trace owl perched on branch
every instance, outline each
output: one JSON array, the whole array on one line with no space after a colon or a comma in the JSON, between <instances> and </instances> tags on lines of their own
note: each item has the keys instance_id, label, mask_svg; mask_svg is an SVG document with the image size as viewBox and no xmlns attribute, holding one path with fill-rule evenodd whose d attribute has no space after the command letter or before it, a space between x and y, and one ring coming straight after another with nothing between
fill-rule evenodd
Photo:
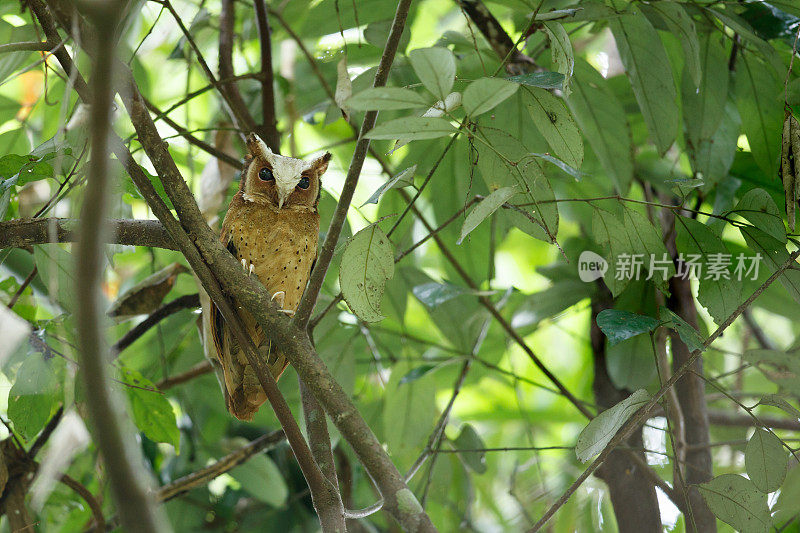
<instances>
[{"instance_id":1,"label":"owl perched on branch","mask_svg":"<svg viewBox=\"0 0 800 533\"><path fill-rule=\"evenodd\" d=\"M257 135L251 133L247 140L248 155L238 191L233 197L222 225L221 241L240 262L249 275L255 274L285 313L292 316L298 305L316 257L319 228L319 216L317 209L321 191L320 180L332 158L330 152L309 161L274 154ZM267 398L254 371L218 309L214 308L210 321L216 356L223 370L226 405L237 419L250 420ZM273 376L277 379L289 363L278 346L272 345L261 327L249 313L237 305L236 309L256 347L268 364Z\"/></svg>"}]
</instances>

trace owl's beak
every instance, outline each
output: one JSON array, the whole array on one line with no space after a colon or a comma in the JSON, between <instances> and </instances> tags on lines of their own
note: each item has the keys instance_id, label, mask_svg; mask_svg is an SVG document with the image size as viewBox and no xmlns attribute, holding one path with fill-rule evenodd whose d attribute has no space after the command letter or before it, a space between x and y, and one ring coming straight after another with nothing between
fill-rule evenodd
<instances>
[{"instance_id":1,"label":"owl's beak","mask_svg":"<svg viewBox=\"0 0 800 533\"><path fill-rule=\"evenodd\" d=\"M296 182L288 182L277 181L277 191L278 209L280 210L284 204L286 200L293 191L296 184Z\"/></svg>"}]
</instances>

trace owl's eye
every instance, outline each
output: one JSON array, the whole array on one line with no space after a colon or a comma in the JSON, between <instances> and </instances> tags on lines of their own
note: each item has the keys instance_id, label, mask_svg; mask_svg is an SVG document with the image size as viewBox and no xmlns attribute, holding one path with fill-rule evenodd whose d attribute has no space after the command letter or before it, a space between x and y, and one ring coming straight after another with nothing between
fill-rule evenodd
<instances>
[{"instance_id":1,"label":"owl's eye","mask_svg":"<svg viewBox=\"0 0 800 533\"><path fill-rule=\"evenodd\" d=\"M272 170L266 167L260 169L259 174L259 178L263 181L272 181L274 180L274 176Z\"/></svg>"},{"instance_id":2,"label":"owl's eye","mask_svg":"<svg viewBox=\"0 0 800 533\"><path fill-rule=\"evenodd\" d=\"M305 190L309 188L310 184L309 179L308 177L303 176L299 182L297 186L301 189Z\"/></svg>"}]
</instances>

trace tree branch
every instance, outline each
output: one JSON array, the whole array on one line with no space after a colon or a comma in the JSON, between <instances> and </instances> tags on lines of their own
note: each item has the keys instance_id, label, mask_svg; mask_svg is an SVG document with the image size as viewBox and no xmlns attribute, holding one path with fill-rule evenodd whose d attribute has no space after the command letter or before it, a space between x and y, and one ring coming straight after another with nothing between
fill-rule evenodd
<instances>
[{"instance_id":1,"label":"tree branch","mask_svg":"<svg viewBox=\"0 0 800 533\"><path fill-rule=\"evenodd\" d=\"M7 248L26 248L32 245L56 242L62 243L75 242L77 238L77 228L79 223L78 219L54 218L44 219L23 219L0 222L0 249ZM162 224L156 220L109 219L104 223L109 229L108 235L104 235L105 242L124 245L152 247L173 250L179 249Z\"/></svg>"},{"instance_id":2,"label":"tree branch","mask_svg":"<svg viewBox=\"0 0 800 533\"><path fill-rule=\"evenodd\" d=\"M80 371L88 400L86 404L91 417L96 442L108 471L112 492L124 529L133 532L151 532L166 531L166 521L146 491L141 468L133 466L141 461L134 447L135 440L125 431L121 416L125 409L109 387L107 371L108 349L104 338L101 284L104 265L103 240L105 215L110 196L108 142L113 96L111 71L113 67L116 44L116 13L124 7L124 1L104 5L94 4L90 12L94 18L96 34L92 82L92 104L90 118L92 155L89 164L88 178L79 227L80 238L77 244L75 274L77 303L75 312L78 346L81 363Z\"/></svg>"},{"instance_id":3,"label":"tree branch","mask_svg":"<svg viewBox=\"0 0 800 533\"><path fill-rule=\"evenodd\" d=\"M275 110L275 98L272 59L271 33L265 0L255 0L254 2L260 42L261 77L262 123L257 126L257 133L275 153L280 150L280 137L277 127L277 120Z\"/></svg>"},{"instance_id":4,"label":"tree branch","mask_svg":"<svg viewBox=\"0 0 800 533\"><path fill-rule=\"evenodd\" d=\"M234 71L232 61L234 26L235 20L235 4L233 0L222 0L220 17L218 70L221 78L226 79L234 76ZM215 84L227 101L233 113L240 128L246 131L254 131L258 128L234 81L218 83L208 67L203 66L210 81ZM202 59L199 49L193 45L198 56Z\"/></svg>"},{"instance_id":5,"label":"tree branch","mask_svg":"<svg viewBox=\"0 0 800 533\"><path fill-rule=\"evenodd\" d=\"M196 377L209 373L213 371L213 366L211 362L207 360L204 360L187 371L180 374L168 377L158 382L156 386L159 390L163 391L191 380Z\"/></svg>"},{"instance_id":6,"label":"tree branch","mask_svg":"<svg viewBox=\"0 0 800 533\"><path fill-rule=\"evenodd\" d=\"M50 51L57 45L48 41L40 42L39 40L34 42L19 42L0 45L0 54L19 51Z\"/></svg>"},{"instance_id":7,"label":"tree branch","mask_svg":"<svg viewBox=\"0 0 800 533\"><path fill-rule=\"evenodd\" d=\"M144 320L128 331L112 348L112 353L117 355L165 318L184 309L195 309L200 307L200 299L198 294L191 294L181 296L160 307L154 311Z\"/></svg>"},{"instance_id":8,"label":"tree branch","mask_svg":"<svg viewBox=\"0 0 800 533\"><path fill-rule=\"evenodd\" d=\"M252 441L243 447L227 455L213 464L178 479L158 489L157 494L158 501L163 502L174 498L194 488L207 484L214 479L248 460L257 454L273 448L286 439L283 430L278 430L264 435Z\"/></svg>"}]
</instances>

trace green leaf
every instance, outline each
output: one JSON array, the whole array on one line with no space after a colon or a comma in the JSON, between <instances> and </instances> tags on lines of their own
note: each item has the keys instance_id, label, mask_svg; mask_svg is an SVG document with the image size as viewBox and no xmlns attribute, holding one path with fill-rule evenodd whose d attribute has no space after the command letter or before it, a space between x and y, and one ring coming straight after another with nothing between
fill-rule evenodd
<instances>
[{"instance_id":1,"label":"green leaf","mask_svg":"<svg viewBox=\"0 0 800 533\"><path fill-rule=\"evenodd\" d=\"M548 89L562 89L566 78L561 72L544 71L520 75L512 76L505 79L523 85Z\"/></svg>"},{"instance_id":2,"label":"green leaf","mask_svg":"<svg viewBox=\"0 0 800 533\"><path fill-rule=\"evenodd\" d=\"M385 122L377 126L371 130L365 135L367 138L379 140L395 140L407 141L438 138L449 135L455 132L456 128L452 126L449 120L439 117L404 117Z\"/></svg>"},{"instance_id":3,"label":"green leaf","mask_svg":"<svg viewBox=\"0 0 800 533\"><path fill-rule=\"evenodd\" d=\"M366 111L369 110L394 110L423 107L427 107L431 104L418 93L409 89L390 87L373 87L360 92L349 98L345 103L350 109Z\"/></svg>"},{"instance_id":4,"label":"green leaf","mask_svg":"<svg viewBox=\"0 0 800 533\"><path fill-rule=\"evenodd\" d=\"M524 214L515 210L504 210L497 215L510 218L512 223L521 230L538 239L551 242L550 236L556 236L558 228L558 209L552 189L537 162L522 143L505 132L491 128L479 130L485 142L475 143L479 154L478 167L489 190L495 190L502 187L515 187L519 192L514 199L517 204L529 204L522 208Z\"/></svg>"},{"instance_id":5,"label":"green leaf","mask_svg":"<svg viewBox=\"0 0 800 533\"><path fill-rule=\"evenodd\" d=\"M251 494L254 498L275 508L282 507L286 501L289 492L285 481L279 469L267 455L262 453L250 458L247 462L230 470L229 474L241 484L241 488Z\"/></svg>"},{"instance_id":6,"label":"green leaf","mask_svg":"<svg viewBox=\"0 0 800 533\"><path fill-rule=\"evenodd\" d=\"M788 465L788 455L781 442L775 435L760 428L756 428L746 447L745 454L745 463L748 476L757 489L767 494L776 491L782 484L786 476Z\"/></svg>"},{"instance_id":7,"label":"green leaf","mask_svg":"<svg viewBox=\"0 0 800 533\"><path fill-rule=\"evenodd\" d=\"M435 96L443 101L452 89L456 71L455 58L449 49L441 47L432 47L413 50L407 55L412 67L423 85Z\"/></svg>"},{"instance_id":8,"label":"green leaf","mask_svg":"<svg viewBox=\"0 0 800 533\"><path fill-rule=\"evenodd\" d=\"M658 34L646 17L637 11L633 13L609 20L609 25L613 34L624 66L647 127L660 154L664 154L674 141L678 131L679 110L676 103L676 92L671 67L665 50Z\"/></svg>"},{"instance_id":9,"label":"green leaf","mask_svg":"<svg viewBox=\"0 0 800 533\"><path fill-rule=\"evenodd\" d=\"M766 176L773 177L777 174L779 160L781 131L783 116L781 101L782 97L782 85L775 75L774 70L762 63L754 54L745 52L738 61L735 81L737 106L742 120L742 125L754 159Z\"/></svg>"},{"instance_id":10,"label":"green leaf","mask_svg":"<svg viewBox=\"0 0 800 533\"><path fill-rule=\"evenodd\" d=\"M548 143L557 156L573 167L579 168L583 160L583 141L581 133L574 119L561 100L544 89L523 87L526 94L525 103L536 127Z\"/></svg>"},{"instance_id":11,"label":"green leaf","mask_svg":"<svg viewBox=\"0 0 800 533\"><path fill-rule=\"evenodd\" d=\"M698 87L697 82L689 71L688 62L684 67L684 74L682 78L681 92L683 105L683 118L689 138L694 145L703 139L711 139L722 121L727 100L730 75L728 69L726 51L714 34L705 34L702 39L700 45L700 68L702 72Z\"/></svg>"},{"instance_id":12,"label":"green leaf","mask_svg":"<svg viewBox=\"0 0 800 533\"><path fill-rule=\"evenodd\" d=\"M777 206L772 198L767 192L762 189L752 189L745 194L731 212L738 214L744 218L760 230L766 233L775 239L783 243L787 242L786 232L781 214Z\"/></svg>"},{"instance_id":13,"label":"green leaf","mask_svg":"<svg viewBox=\"0 0 800 533\"><path fill-rule=\"evenodd\" d=\"M645 390L639 389L625 399L601 413L593 419L589 423L581 432L578 437L575 449L578 460L585 463L601 452L627 420L637 411L649 401L650 397Z\"/></svg>"},{"instance_id":14,"label":"green leaf","mask_svg":"<svg viewBox=\"0 0 800 533\"><path fill-rule=\"evenodd\" d=\"M701 138L695 142L690 137L687 149L694 171L703 177L706 187L712 187L718 182L727 176L736 155L739 135L741 127L741 119L735 104L728 100L725 104L725 112L717 130L710 138Z\"/></svg>"},{"instance_id":15,"label":"green leaf","mask_svg":"<svg viewBox=\"0 0 800 533\"><path fill-rule=\"evenodd\" d=\"M44 245L34 246L34 260L39 271L39 275L43 281L51 298L65 310L70 310L74 307L76 299L74 272L75 262L72 255L58 244L46 244Z\"/></svg>"},{"instance_id":16,"label":"green leaf","mask_svg":"<svg viewBox=\"0 0 800 533\"><path fill-rule=\"evenodd\" d=\"M488 217L491 215L513 196L517 193L513 187L503 187L496 190L477 204L466 217L462 226L460 237L456 244L461 244L466 236Z\"/></svg>"},{"instance_id":17,"label":"green leaf","mask_svg":"<svg viewBox=\"0 0 800 533\"><path fill-rule=\"evenodd\" d=\"M608 345L606 352L606 368L613 385L619 389L635 390L640 388L644 388L651 384L657 373L650 336L639 335L614 345Z\"/></svg>"},{"instance_id":18,"label":"green leaf","mask_svg":"<svg viewBox=\"0 0 800 533\"><path fill-rule=\"evenodd\" d=\"M777 526L780 531L781 526L785 527L788 522L796 519L797 513L800 513L800 466L795 465L789 472L783 485L774 507L772 510L774 513L773 523Z\"/></svg>"},{"instance_id":19,"label":"green leaf","mask_svg":"<svg viewBox=\"0 0 800 533\"><path fill-rule=\"evenodd\" d=\"M767 532L770 526L770 515L767 503L767 495L758 491L751 481L739 475L733 474L723 474L706 483L698 485L698 489L717 518L733 526L736 530L749 532Z\"/></svg>"},{"instance_id":20,"label":"green leaf","mask_svg":"<svg viewBox=\"0 0 800 533\"><path fill-rule=\"evenodd\" d=\"M120 371L120 379L126 385L125 390L130 404L134 422L137 428L152 441L168 443L174 446L177 453L180 442L180 434L172 406L163 394L158 390L154 384L135 370L123 367Z\"/></svg>"},{"instance_id":21,"label":"green leaf","mask_svg":"<svg viewBox=\"0 0 800 533\"><path fill-rule=\"evenodd\" d=\"M347 244L342 256L339 274L339 280L343 296L349 307L359 318L368 322L376 322L384 319L380 307L386 281L394 276L394 260L392 243L377 224L373 224L355 234Z\"/></svg>"},{"instance_id":22,"label":"green leaf","mask_svg":"<svg viewBox=\"0 0 800 533\"><path fill-rule=\"evenodd\" d=\"M643 333L655 330L660 325L659 321L651 317L630 312L613 309L606 309L599 313L596 320L598 325L608 339L610 345L614 345L622 341Z\"/></svg>"},{"instance_id":23,"label":"green leaf","mask_svg":"<svg viewBox=\"0 0 800 533\"><path fill-rule=\"evenodd\" d=\"M487 447L472 425L468 424L464 424L458 436L453 442L454 447L459 450L459 455L466 466L475 472L481 474L485 473L487 469L484 451L468 451L471 450L481 450Z\"/></svg>"},{"instance_id":24,"label":"green leaf","mask_svg":"<svg viewBox=\"0 0 800 533\"><path fill-rule=\"evenodd\" d=\"M762 58L769 63L773 71L779 74L781 80L786 73L786 68L775 49L766 41L757 35L755 31L748 21L737 15L731 9L713 8L705 8L722 22L745 40L755 45Z\"/></svg>"},{"instance_id":25,"label":"green leaf","mask_svg":"<svg viewBox=\"0 0 800 533\"><path fill-rule=\"evenodd\" d=\"M758 264L767 268L769 272L776 272L790 257L785 244L762 231L754 227L743 226L739 228L741 233L749 247L761 255L761 260ZM789 294L796 302L800 303L800 271L796 267L785 270L778 279Z\"/></svg>"},{"instance_id":26,"label":"green leaf","mask_svg":"<svg viewBox=\"0 0 800 533\"><path fill-rule=\"evenodd\" d=\"M608 81L583 59L577 59L575 67L575 81L572 85L573 89L567 103L576 121L603 168L615 183L618 191L623 193L627 191L633 175L633 164L630 129L626 118L626 114L620 102L608 88Z\"/></svg>"},{"instance_id":27,"label":"green leaf","mask_svg":"<svg viewBox=\"0 0 800 533\"><path fill-rule=\"evenodd\" d=\"M48 421L62 399L58 379L55 372L55 359L46 360L42 354L34 353L27 357L17 371L16 377L8 395L8 416L13 424L15 431L22 435L25 439L30 440L35 437Z\"/></svg>"},{"instance_id":28,"label":"green leaf","mask_svg":"<svg viewBox=\"0 0 800 533\"><path fill-rule=\"evenodd\" d=\"M713 264L714 258L731 257L730 253L725 245L716 233L704 224L694 219L676 216L677 236L676 240L678 251L684 254L700 255L700 264L706 266ZM729 280L721 276L717 279L701 274L699 278L698 300L709 312L717 324L723 323L735 310L740 303L742 287L741 280L727 269Z\"/></svg>"},{"instance_id":29,"label":"green leaf","mask_svg":"<svg viewBox=\"0 0 800 533\"><path fill-rule=\"evenodd\" d=\"M700 47L694 22L679 3L667 1L648 3L650 8L657 12L664 21L672 34L679 38L684 51L685 67L688 71L694 84L695 88L700 87L702 71L700 56Z\"/></svg>"},{"instance_id":30,"label":"green leaf","mask_svg":"<svg viewBox=\"0 0 800 533\"><path fill-rule=\"evenodd\" d=\"M382 194L388 190L393 188L404 179L408 178L412 185L413 183L413 179L418 165L413 165L401 171L389 179L374 192L367 201L362 204L361 207L368 204L377 204ZM410 184L404 182L404 186Z\"/></svg>"},{"instance_id":31,"label":"green leaf","mask_svg":"<svg viewBox=\"0 0 800 533\"><path fill-rule=\"evenodd\" d=\"M549 39L552 57L552 61L558 72L564 75L564 79L562 84L562 88L565 98L569 96L571 91L570 84L575 63L572 46L569 36L563 26L559 22L551 21L546 21L543 25Z\"/></svg>"},{"instance_id":32,"label":"green leaf","mask_svg":"<svg viewBox=\"0 0 800 533\"><path fill-rule=\"evenodd\" d=\"M795 419L800 421L800 411L789 403L786 399L776 394L767 394L762 396L762 397L757 405L766 405L780 408Z\"/></svg>"},{"instance_id":33,"label":"green leaf","mask_svg":"<svg viewBox=\"0 0 800 533\"><path fill-rule=\"evenodd\" d=\"M686 344L690 351L703 350L703 340L699 332L679 316L664 306L661 306L659 311L662 318L665 322L662 325L677 332L682 341Z\"/></svg>"},{"instance_id":34,"label":"green leaf","mask_svg":"<svg viewBox=\"0 0 800 533\"><path fill-rule=\"evenodd\" d=\"M435 401L435 387L432 379L424 378L400 384L401 379L411 370L409 362L401 362L392 367L392 373L384 393L383 422L385 441L392 456L409 466L424 445L433 426L436 410Z\"/></svg>"},{"instance_id":35,"label":"green leaf","mask_svg":"<svg viewBox=\"0 0 800 533\"><path fill-rule=\"evenodd\" d=\"M452 299L464 295L485 295L492 294L494 291L479 291L464 287L447 283L430 282L415 286L411 292L425 305L430 308L435 308Z\"/></svg>"},{"instance_id":36,"label":"green leaf","mask_svg":"<svg viewBox=\"0 0 800 533\"><path fill-rule=\"evenodd\" d=\"M645 272L664 293L668 288L668 279L675 274L674 266L661 239L659 232L647 218L636 210L622 208L622 218L605 209L595 208L592 225L596 241L604 248L609 267L604 276L605 281L614 296L618 296L628 284L639 275L645 277ZM636 257L642 261L640 269L636 270L632 266Z\"/></svg>"},{"instance_id":37,"label":"green leaf","mask_svg":"<svg viewBox=\"0 0 800 533\"><path fill-rule=\"evenodd\" d=\"M26 156L22 156L14 154L8 154L0 158L0 178L7 179L12 177L19 173L24 166L30 162L30 159Z\"/></svg>"},{"instance_id":38,"label":"green leaf","mask_svg":"<svg viewBox=\"0 0 800 533\"><path fill-rule=\"evenodd\" d=\"M474 117L490 110L514 94L518 90L519 85L500 78L482 78L470 83L463 93L462 103L467 114Z\"/></svg>"}]
</instances>

